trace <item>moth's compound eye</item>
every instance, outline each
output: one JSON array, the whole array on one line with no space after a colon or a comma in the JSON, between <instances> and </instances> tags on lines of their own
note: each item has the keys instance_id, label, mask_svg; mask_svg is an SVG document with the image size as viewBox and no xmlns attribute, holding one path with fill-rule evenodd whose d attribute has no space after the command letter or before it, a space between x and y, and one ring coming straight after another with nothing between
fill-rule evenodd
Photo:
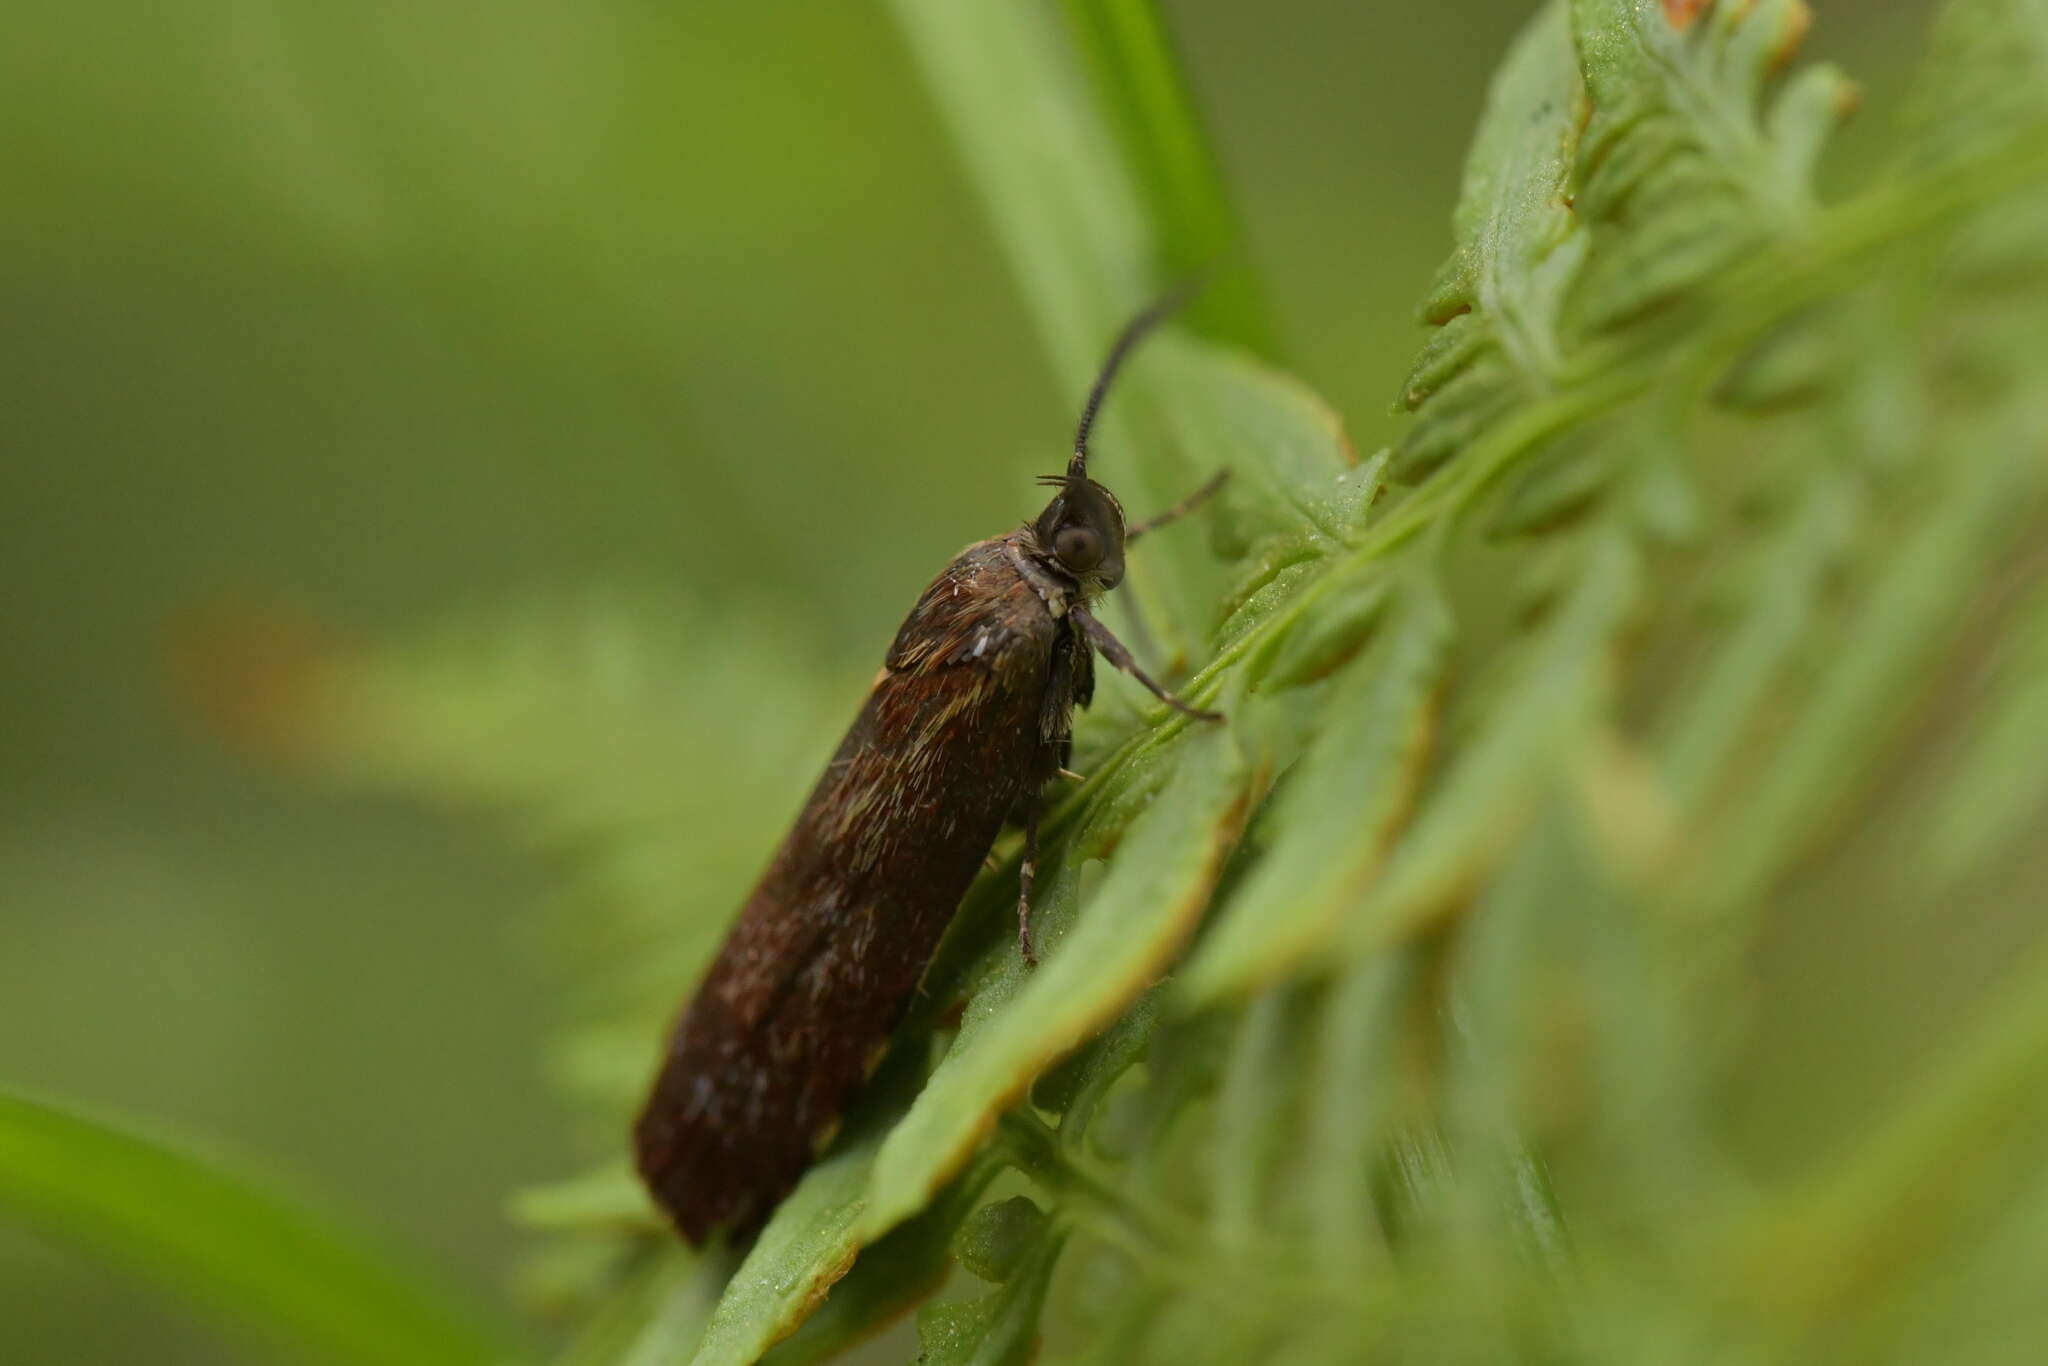
<instances>
[{"instance_id":1,"label":"moth's compound eye","mask_svg":"<svg viewBox=\"0 0 2048 1366\"><path fill-rule=\"evenodd\" d=\"M1084 526L1070 525L1059 530L1054 539L1054 552L1064 567L1076 572L1085 572L1096 568L1103 559L1102 539L1091 529Z\"/></svg>"}]
</instances>

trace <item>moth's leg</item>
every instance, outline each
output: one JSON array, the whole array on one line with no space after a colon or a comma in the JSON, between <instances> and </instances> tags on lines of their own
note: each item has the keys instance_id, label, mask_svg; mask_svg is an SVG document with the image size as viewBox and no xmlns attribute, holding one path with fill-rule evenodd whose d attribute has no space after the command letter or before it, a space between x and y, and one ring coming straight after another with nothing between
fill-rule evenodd
<instances>
[{"instance_id":1,"label":"moth's leg","mask_svg":"<svg viewBox=\"0 0 2048 1366\"><path fill-rule=\"evenodd\" d=\"M1092 645L1114 666L1128 673L1157 697L1176 710L1195 718L1220 722L1225 718L1219 713L1202 710L1183 701L1165 689L1138 666L1126 647L1101 623L1088 612L1078 607L1070 607L1070 616L1081 625Z\"/></svg>"},{"instance_id":2,"label":"moth's leg","mask_svg":"<svg viewBox=\"0 0 2048 1366\"><path fill-rule=\"evenodd\" d=\"M1216 494L1229 478L1230 470L1221 470L1202 486L1176 504L1161 512L1128 527L1125 533L1125 541L1127 545L1152 532L1183 518Z\"/></svg>"},{"instance_id":3,"label":"moth's leg","mask_svg":"<svg viewBox=\"0 0 2048 1366\"><path fill-rule=\"evenodd\" d=\"M1038 842L1038 811L1035 801L1026 810L1024 822L1024 842L1020 871L1020 886L1018 906L1018 942L1026 967L1036 967L1037 961L1031 937L1029 921Z\"/></svg>"}]
</instances>

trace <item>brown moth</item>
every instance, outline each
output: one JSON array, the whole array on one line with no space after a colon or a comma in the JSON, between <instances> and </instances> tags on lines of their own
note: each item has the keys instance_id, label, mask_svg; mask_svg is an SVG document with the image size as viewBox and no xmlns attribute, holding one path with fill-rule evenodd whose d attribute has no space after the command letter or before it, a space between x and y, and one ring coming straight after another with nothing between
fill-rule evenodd
<instances>
[{"instance_id":1,"label":"brown moth","mask_svg":"<svg viewBox=\"0 0 2048 1366\"><path fill-rule=\"evenodd\" d=\"M1195 507L1221 484L1222 476L1161 516L1127 528L1117 498L1087 475L1088 437L1101 401L1127 352L1179 302L1178 291L1138 315L1116 340L1086 402L1066 472L1042 479L1056 491L1039 517L1007 534L968 546L928 587L899 630L871 692L683 1015L635 1129L640 1174L684 1237L696 1244L722 1229L741 1239L756 1231L805 1170L886 1048L949 921L1007 821L1021 821L1025 835L1018 907L1019 951L1034 962L1029 925L1039 792L1069 757L1072 710L1092 699L1095 651L1178 710L1216 721L1160 688L1089 609L1123 578L1125 546Z\"/></svg>"}]
</instances>

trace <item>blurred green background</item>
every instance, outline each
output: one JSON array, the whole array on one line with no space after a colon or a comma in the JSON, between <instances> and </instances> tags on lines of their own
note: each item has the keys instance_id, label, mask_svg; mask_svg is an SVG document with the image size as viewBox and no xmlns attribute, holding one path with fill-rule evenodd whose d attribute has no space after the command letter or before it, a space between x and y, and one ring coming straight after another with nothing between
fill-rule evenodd
<instances>
[{"instance_id":1,"label":"blurred green background","mask_svg":"<svg viewBox=\"0 0 2048 1366\"><path fill-rule=\"evenodd\" d=\"M1031 510L1029 476L1057 458L1079 396L1054 389L967 189L882 12L862 3L744 6L269 0L12 0L0 14L0 558L8 642L0 682L0 1078L205 1136L359 1218L484 1301L504 1304L516 1239L500 1216L508 1189L567 1169L571 1136L535 1061L562 992L535 923L548 883L482 828L331 793L221 743L181 698L171 660L181 625L226 607L286 613L347 636L379 637L476 609L610 584L774 616L838 661L849 708L902 610L948 553ZM1383 440L1388 399L1418 338L1411 307L1444 251L1462 151L1494 64L1528 7L1485 0L1418 6L1177 0L1167 5L1278 314L1288 361L1344 411L1361 450ZM250 1360L127 1280L0 1229L0 1316L9 1363ZM1853 164L1894 101L1932 6L1822 3L1809 50L1864 80L1871 106L1837 159Z\"/></svg>"}]
</instances>

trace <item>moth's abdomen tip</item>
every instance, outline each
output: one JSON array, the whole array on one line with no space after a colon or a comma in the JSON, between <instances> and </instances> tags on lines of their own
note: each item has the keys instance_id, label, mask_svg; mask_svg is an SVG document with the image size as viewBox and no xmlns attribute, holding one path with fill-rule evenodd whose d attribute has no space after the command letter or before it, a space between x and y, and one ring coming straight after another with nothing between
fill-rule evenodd
<instances>
[{"instance_id":1,"label":"moth's abdomen tip","mask_svg":"<svg viewBox=\"0 0 2048 1366\"><path fill-rule=\"evenodd\" d=\"M684 1126L659 1106L658 1099L640 1114L634 1129L636 1168L646 1190L679 1233L690 1245L702 1247L722 1223L716 1184L705 1181L697 1170L704 1145L691 1139Z\"/></svg>"},{"instance_id":2,"label":"moth's abdomen tip","mask_svg":"<svg viewBox=\"0 0 2048 1366\"><path fill-rule=\"evenodd\" d=\"M730 1246L745 1247L807 1162L788 1138L771 1140L773 1134L788 1132L784 1126L769 1125L767 1135L728 1106L681 1102L679 1094L703 1100L705 1074L697 1068L666 1068L634 1126L635 1165L643 1186L680 1235L694 1247L703 1247L722 1235Z\"/></svg>"},{"instance_id":3,"label":"moth's abdomen tip","mask_svg":"<svg viewBox=\"0 0 2048 1366\"><path fill-rule=\"evenodd\" d=\"M643 1158L639 1170L644 1186L679 1234L693 1247L702 1247L721 1231L740 1231L752 1201L734 1190L730 1183L721 1183L689 1168L688 1164L651 1165Z\"/></svg>"}]
</instances>

